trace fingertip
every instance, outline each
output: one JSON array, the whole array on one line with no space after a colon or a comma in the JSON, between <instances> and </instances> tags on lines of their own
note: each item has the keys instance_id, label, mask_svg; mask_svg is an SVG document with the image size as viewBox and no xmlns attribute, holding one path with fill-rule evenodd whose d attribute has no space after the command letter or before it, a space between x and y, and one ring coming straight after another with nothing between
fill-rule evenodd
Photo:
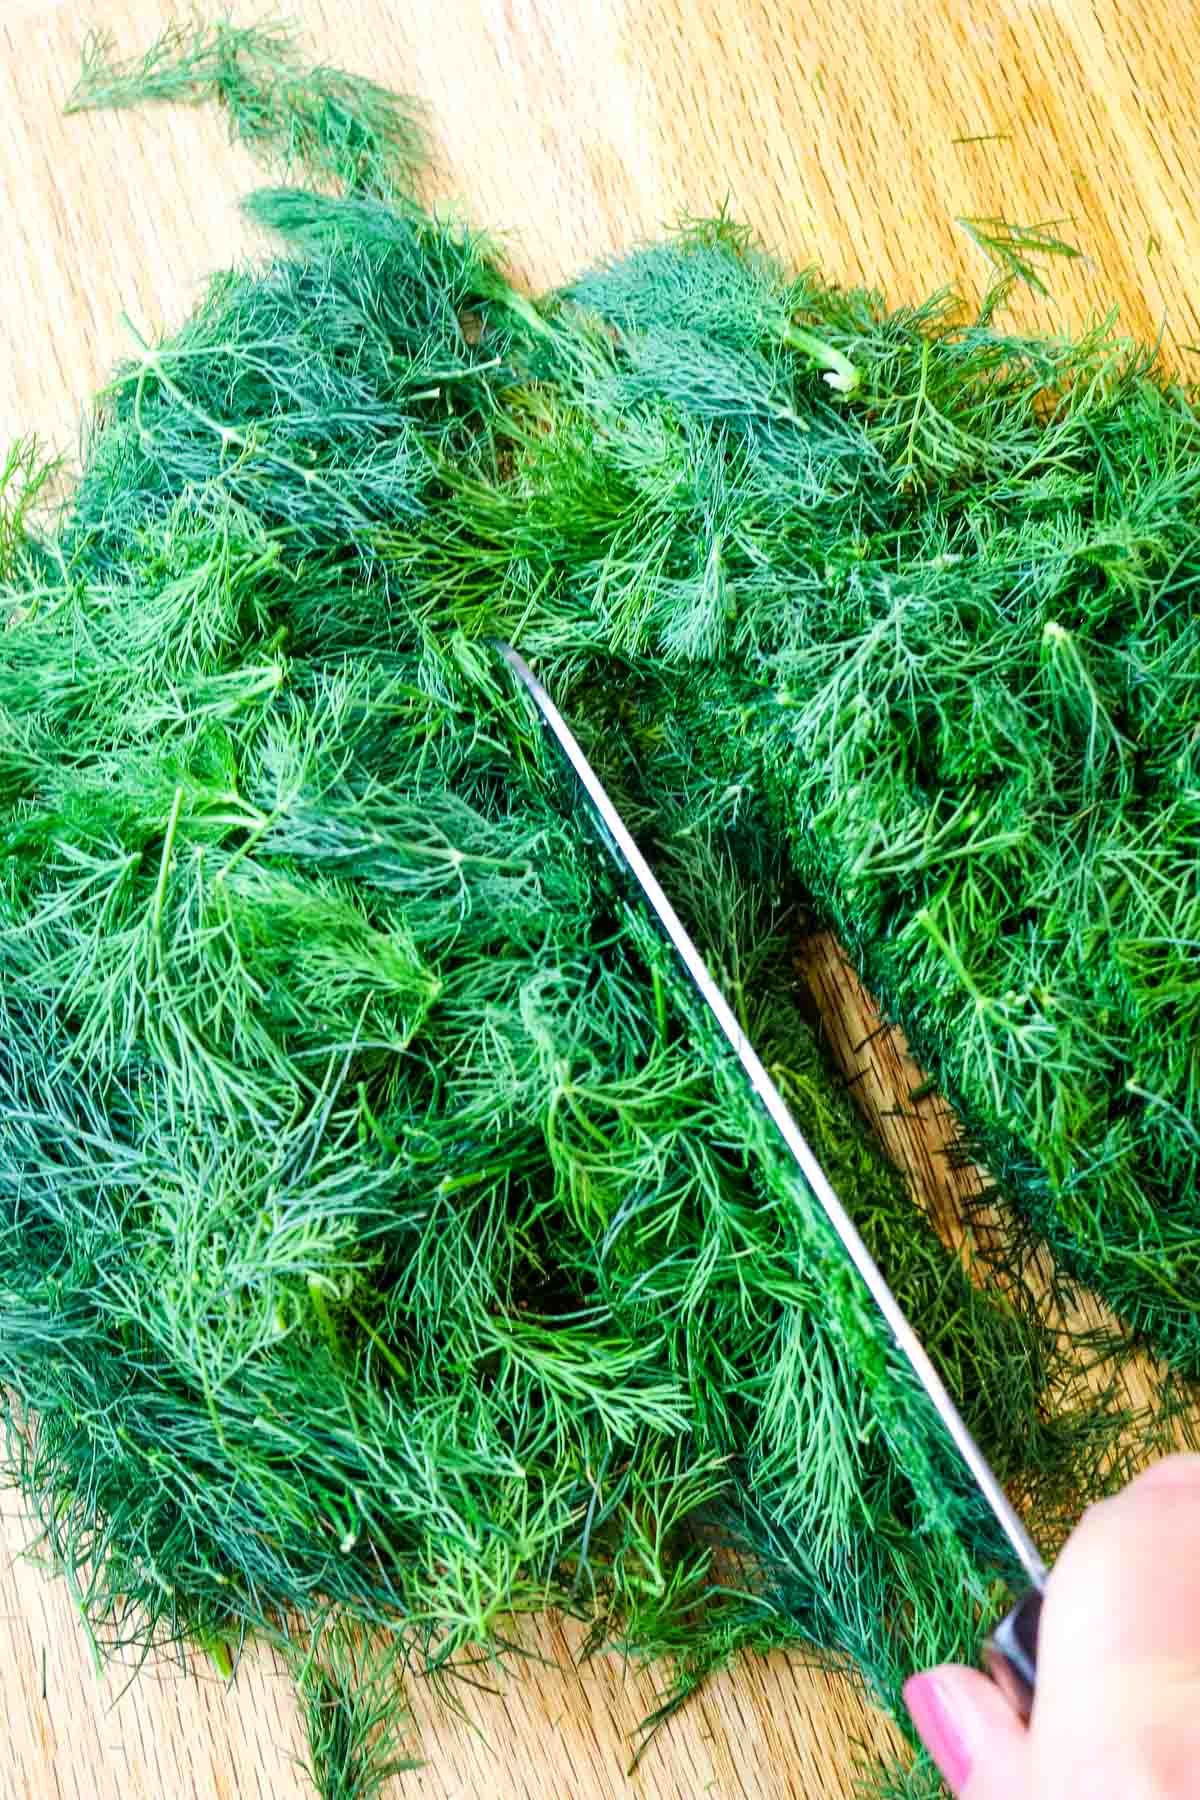
<instances>
[{"instance_id":1,"label":"fingertip","mask_svg":"<svg viewBox=\"0 0 1200 1800\"><path fill-rule=\"evenodd\" d=\"M1172 1489L1190 1490L1200 1496L1200 1454L1181 1452L1164 1457L1138 1473L1123 1492L1126 1494Z\"/></svg>"},{"instance_id":2,"label":"fingertip","mask_svg":"<svg viewBox=\"0 0 1200 1800\"><path fill-rule=\"evenodd\" d=\"M946 1667L920 1673L904 1684L903 1696L919 1738L953 1793L960 1794L970 1774L971 1758L961 1732L954 1702L953 1670Z\"/></svg>"},{"instance_id":3,"label":"fingertip","mask_svg":"<svg viewBox=\"0 0 1200 1800\"><path fill-rule=\"evenodd\" d=\"M941 1665L911 1678L904 1686L904 1699L922 1742L955 1796L987 1792L977 1779L990 1785L993 1777L1014 1769L1025 1760L1026 1731L994 1684L980 1672L956 1665Z\"/></svg>"},{"instance_id":4,"label":"fingertip","mask_svg":"<svg viewBox=\"0 0 1200 1800\"><path fill-rule=\"evenodd\" d=\"M1102 1532L1122 1530L1132 1504L1135 1509L1147 1501L1168 1494L1184 1499L1192 1497L1200 1504L1200 1453L1182 1452L1163 1457L1138 1472L1120 1489L1104 1498L1092 1501L1085 1509L1068 1545L1086 1529L1087 1537Z\"/></svg>"}]
</instances>

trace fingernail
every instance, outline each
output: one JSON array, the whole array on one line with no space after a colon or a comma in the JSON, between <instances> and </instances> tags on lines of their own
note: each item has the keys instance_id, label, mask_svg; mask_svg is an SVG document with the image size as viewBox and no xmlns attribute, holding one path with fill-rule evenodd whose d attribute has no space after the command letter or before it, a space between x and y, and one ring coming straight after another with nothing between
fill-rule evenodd
<instances>
[{"instance_id":1,"label":"fingernail","mask_svg":"<svg viewBox=\"0 0 1200 1800\"><path fill-rule=\"evenodd\" d=\"M956 1793L964 1786L970 1774L971 1761L963 1735L953 1716L951 1699L934 1674L924 1673L910 1678L904 1686L903 1696L920 1738L949 1786Z\"/></svg>"}]
</instances>

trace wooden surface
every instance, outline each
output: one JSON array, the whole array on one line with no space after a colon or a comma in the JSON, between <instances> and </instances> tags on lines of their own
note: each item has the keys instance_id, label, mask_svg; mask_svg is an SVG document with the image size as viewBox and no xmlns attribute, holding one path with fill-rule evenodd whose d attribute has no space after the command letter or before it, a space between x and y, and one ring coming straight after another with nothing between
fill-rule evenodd
<instances>
[{"instance_id":1,"label":"wooden surface","mask_svg":"<svg viewBox=\"0 0 1200 1800\"><path fill-rule=\"evenodd\" d=\"M340 0L291 0L316 52L424 96L436 135L435 192L459 199L474 221L510 232L513 266L541 286L679 216L730 203L788 258L914 300L952 279L977 292L985 267L952 221L957 214L999 214L1022 223L1065 216L1089 263L1050 267L1055 305L1027 302L1013 315L1019 323L1072 326L1116 300L1132 333L1163 336L1184 373L1199 335L1200 247L1195 183L1200 115L1192 54L1200 7L1163 0L779 0ZM212 112L161 111L63 120L60 107L86 26L101 18L129 49L142 47L171 13L159 0L4 0L0 28L0 441L31 429L71 453L86 401L125 346L123 310L144 330L179 321L206 273L251 249L235 201L258 177ZM415 1694L429 1765L401 1790L425 1800L598 1800L627 1793L660 1800L850 1796L856 1743L884 1747L892 1735L844 1681L779 1660L737 1668L698 1698L626 1780L628 1734L653 1701L655 1678L608 1661L575 1671L562 1627L548 1619L529 1640L546 1661L525 1663L495 1695L471 1695L468 1724ZM233 1688L160 1663L119 1700L121 1673L96 1680L65 1588L15 1556L26 1535L10 1505L3 1534L13 1558L0 1570L0 1651L4 1704L0 1800L289 1797L309 1791L293 1762L300 1740L287 1679L265 1658L247 1659ZM970 1174L952 1174L945 1159L946 1119L936 1102L904 1104L916 1078L893 1035L870 1037L875 1017L826 939L807 958L834 1045L924 1202L951 1238Z\"/></svg>"}]
</instances>

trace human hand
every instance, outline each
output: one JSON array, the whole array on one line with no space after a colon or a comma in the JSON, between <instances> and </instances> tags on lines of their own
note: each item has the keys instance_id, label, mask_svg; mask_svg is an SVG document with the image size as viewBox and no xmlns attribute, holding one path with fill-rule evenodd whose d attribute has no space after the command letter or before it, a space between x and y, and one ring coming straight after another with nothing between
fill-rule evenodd
<instances>
[{"instance_id":1,"label":"human hand","mask_svg":"<svg viewBox=\"0 0 1200 1800\"><path fill-rule=\"evenodd\" d=\"M1200 1455L1176 1455L1150 1467L1115 1497L1090 1507L1065 1546L1049 1578L1040 1623L1037 1691L1029 1727L1024 1727L993 1683L977 1670L947 1665L916 1675L905 1686L905 1699L918 1733L958 1800L1189 1800L1200 1795Z\"/></svg>"}]
</instances>

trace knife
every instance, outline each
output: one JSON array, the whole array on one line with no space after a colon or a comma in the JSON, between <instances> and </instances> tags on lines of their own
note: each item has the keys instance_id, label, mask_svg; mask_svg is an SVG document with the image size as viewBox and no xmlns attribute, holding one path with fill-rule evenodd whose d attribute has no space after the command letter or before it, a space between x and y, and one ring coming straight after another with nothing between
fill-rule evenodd
<instances>
[{"instance_id":1,"label":"knife","mask_svg":"<svg viewBox=\"0 0 1200 1800\"><path fill-rule=\"evenodd\" d=\"M1042 1599L1048 1575L1046 1564L965 1422L937 1370L810 1147L705 962L560 711L520 654L508 644L497 644L497 649L530 697L600 819L613 853L638 885L716 1023L740 1061L752 1087L836 1233L1028 1577L1029 1588L993 1630L982 1648L983 1665L1021 1719L1029 1719L1036 1683L1037 1641Z\"/></svg>"}]
</instances>

